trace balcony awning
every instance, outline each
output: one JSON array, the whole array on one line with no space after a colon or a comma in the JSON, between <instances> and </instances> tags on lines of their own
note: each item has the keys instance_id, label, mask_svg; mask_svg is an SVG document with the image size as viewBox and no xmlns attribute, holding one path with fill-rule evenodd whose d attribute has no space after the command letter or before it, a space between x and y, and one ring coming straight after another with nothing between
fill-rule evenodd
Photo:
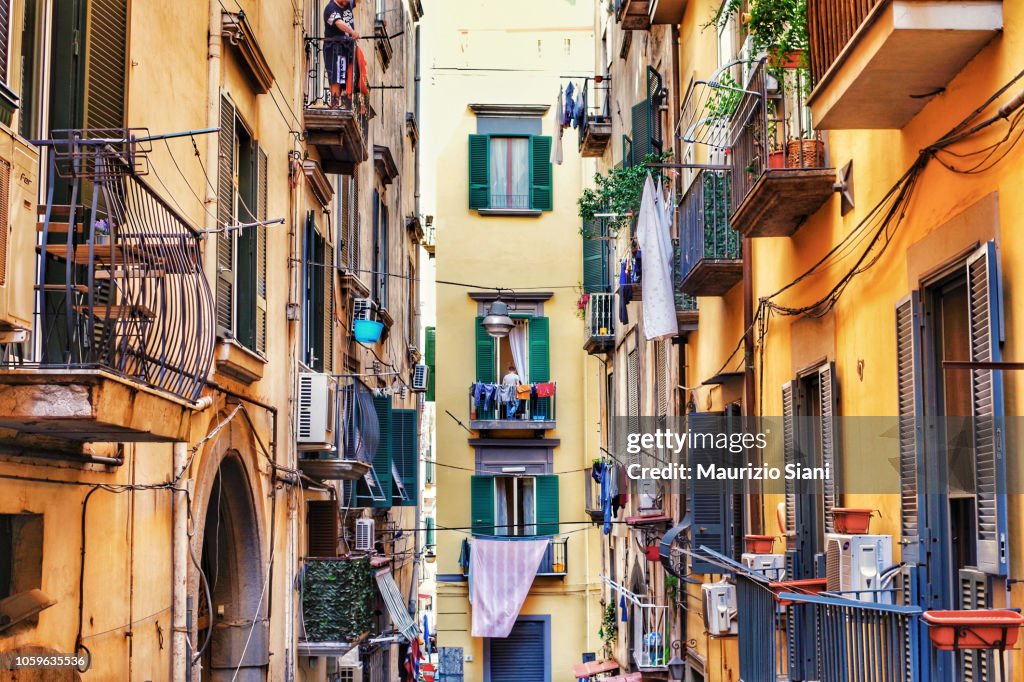
<instances>
[{"instance_id":1,"label":"balcony awning","mask_svg":"<svg viewBox=\"0 0 1024 682\"><path fill-rule=\"evenodd\" d=\"M406 607L405 601L395 581L390 568L376 572L375 577L377 584L393 623L398 631L408 640L416 639L420 633L419 629Z\"/></svg>"},{"instance_id":2,"label":"balcony awning","mask_svg":"<svg viewBox=\"0 0 1024 682\"><path fill-rule=\"evenodd\" d=\"M576 678L584 678L608 672L616 671L620 669L620 663L614 659L608 659L601 661L594 661L573 665L573 676Z\"/></svg>"},{"instance_id":3,"label":"balcony awning","mask_svg":"<svg viewBox=\"0 0 1024 682\"><path fill-rule=\"evenodd\" d=\"M474 538L470 555L469 588L472 611L472 637L507 637L512 629L550 543L548 538L525 540L497 540Z\"/></svg>"}]
</instances>

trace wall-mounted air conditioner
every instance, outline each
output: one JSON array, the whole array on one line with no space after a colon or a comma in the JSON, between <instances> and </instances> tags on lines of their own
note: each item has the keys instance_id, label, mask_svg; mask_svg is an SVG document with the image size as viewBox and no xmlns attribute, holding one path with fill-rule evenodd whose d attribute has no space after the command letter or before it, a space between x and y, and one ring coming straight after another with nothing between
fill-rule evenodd
<instances>
[{"instance_id":1,"label":"wall-mounted air conditioner","mask_svg":"<svg viewBox=\"0 0 1024 682\"><path fill-rule=\"evenodd\" d=\"M426 391L428 387L429 367L425 364L414 364L411 385L411 391L420 392Z\"/></svg>"},{"instance_id":2,"label":"wall-mounted air conditioner","mask_svg":"<svg viewBox=\"0 0 1024 682\"><path fill-rule=\"evenodd\" d=\"M0 342L6 343L26 341L32 326L35 296L35 264L34 249L36 244L38 153L36 149L6 129L0 127L0 219L0 308ZM66 216L56 218L51 227L61 220L68 220Z\"/></svg>"},{"instance_id":3,"label":"wall-mounted air conditioner","mask_svg":"<svg viewBox=\"0 0 1024 682\"><path fill-rule=\"evenodd\" d=\"M374 519L357 519L355 523L355 551L370 551L374 550L375 523Z\"/></svg>"},{"instance_id":4,"label":"wall-mounted air conditioner","mask_svg":"<svg viewBox=\"0 0 1024 682\"><path fill-rule=\"evenodd\" d=\"M880 580L883 572L893 566L892 549L892 535L854 535L826 534L825 548L827 590L845 592L844 597L857 600L890 604L893 603L891 592L878 592L884 587Z\"/></svg>"},{"instance_id":5,"label":"wall-mounted air conditioner","mask_svg":"<svg viewBox=\"0 0 1024 682\"><path fill-rule=\"evenodd\" d=\"M717 583L703 584L702 587L704 624L708 635L715 636L735 635L738 633L736 596L735 587L727 582L722 581Z\"/></svg>"},{"instance_id":6,"label":"wall-mounted air conditioner","mask_svg":"<svg viewBox=\"0 0 1024 682\"><path fill-rule=\"evenodd\" d=\"M749 569L760 573L765 577L773 581L780 581L785 579L784 562L784 555L780 554L769 554L743 553L741 556L742 563Z\"/></svg>"},{"instance_id":7,"label":"wall-mounted air conditioner","mask_svg":"<svg viewBox=\"0 0 1024 682\"><path fill-rule=\"evenodd\" d=\"M297 446L299 450L327 450L334 448L333 425L333 392L330 377L326 374L310 372L300 372L297 406Z\"/></svg>"},{"instance_id":8,"label":"wall-mounted air conditioner","mask_svg":"<svg viewBox=\"0 0 1024 682\"><path fill-rule=\"evenodd\" d=\"M371 320L373 308L374 307L373 300L369 298L355 298L353 301L353 320Z\"/></svg>"}]
</instances>

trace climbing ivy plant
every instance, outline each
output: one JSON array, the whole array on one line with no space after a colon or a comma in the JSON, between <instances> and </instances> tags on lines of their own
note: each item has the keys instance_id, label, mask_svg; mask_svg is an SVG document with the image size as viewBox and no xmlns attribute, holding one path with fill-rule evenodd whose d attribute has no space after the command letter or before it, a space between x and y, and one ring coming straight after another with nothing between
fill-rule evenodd
<instances>
[{"instance_id":1,"label":"climbing ivy plant","mask_svg":"<svg viewBox=\"0 0 1024 682\"><path fill-rule=\"evenodd\" d=\"M624 167L611 168L606 174L597 173L594 177L595 188L586 188L578 200L579 214L585 224L591 224L597 214L611 214L608 224L612 231L630 223L631 217L639 211L645 182L649 169L646 164L663 162L671 155L667 152L660 154L647 154L643 162ZM580 228L584 237L592 238L600 235L586 233L586 229Z\"/></svg>"},{"instance_id":2,"label":"climbing ivy plant","mask_svg":"<svg viewBox=\"0 0 1024 682\"><path fill-rule=\"evenodd\" d=\"M302 605L306 637L308 641L350 641L371 630L373 589L369 559L353 560L311 560L306 562L301 575Z\"/></svg>"}]
</instances>

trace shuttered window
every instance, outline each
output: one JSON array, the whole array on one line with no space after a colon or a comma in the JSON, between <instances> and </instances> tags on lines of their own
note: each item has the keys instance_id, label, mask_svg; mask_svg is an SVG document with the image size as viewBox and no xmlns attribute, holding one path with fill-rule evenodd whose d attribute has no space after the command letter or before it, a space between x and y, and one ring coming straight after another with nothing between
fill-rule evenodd
<instances>
[{"instance_id":1,"label":"shuttered window","mask_svg":"<svg viewBox=\"0 0 1024 682\"><path fill-rule=\"evenodd\" d=\"M233 102L225 96L221 100L218 157L218 201L217 214L218 228L222 229L234 224L235 135L236 123L236 114ZM219 335L231 337L234 333L235 245L235 233L231 231L221 231L216 236L217 260L216 306L217 330Z\"/></svg>"},{"instance_id":2,"label":"shuttered window","mask_svg":"<svg viewBox=\"0 0 1024 682\"><path fill-rule=\"evenodd\" d=\"M495 536L495 476L473 475L471 479L471 523L473 535Z\"/></svg>"},{"instance_id":3,"label":"shuttered window","mask_svg":"<svg viewBox=\"0 0 1024 682\"><path fill-rule=\"evenodd\" d=\"M392 507L393 473L393 413L391 396L374 396L372 400L378 423L379 439L372 461L372 470L367 476L357 482L356 497L358 506L377 507Z\"/></svg>"},{"instance_id":4,"label":"shuttered window","mask_svg":"<svg viewBox=\"0 0 1024 682\"><path fill-rule=\"evenodd\" d=\"M559 484L557 475L549 475L521 478L506 476L474 475L471 479L471 522L473 535L503 536L514 535L557 535L559 531Z\"/></svg>"},{"instance_id":5,"label":"shuttered window","mask_svg":"<svg viewBox=\"0 0 1024 682\"><path fill-rule=\"evenodd\" d=\"M265 354L267 349L268 299L267 283L268 265L268 228L264 223L256 227L256 304L255 327L255 349L259 352ZM258 146L256 152L257 170L256 184L257 192L257 220L266 221L268 217L268 154Z\"/></svg>"},{"instance_id":6,"label":"shuttered window","mask_svg":"<svg viewBox=\"0 0 1024 682\"><path fill-rule=\"evenodd\" d=\"M923 557L921 526L923 513L921 475L918 464L923 458L924 444L917 425L923 425L923 406L921 392L921 308L919 295L916 292L896 305L897 386L899 433L899 465L901 508L901 536L903 560L908 563L918 563Z\"/></svg>"},{"instance_id":7,"label":"shuttered window","mask_svg":"<svg viewBox=\"0 0 1024 682\"><path fill-rule=\"evenodd\" d=\"M782 391L783 441L783 456L785 465L790 465L796 463L796 453L795 412L793 390L793 382L788 382L783 385ZM797 542L796 529L797 501L795 481L787 476L784 480L785 516L786 534L786 549L795 552ZM786 575L794 575L791 571Z\"/></svg>"},{"instance_id":8,"label":"shuttered window","mask_svg":"<svg viewBox=\"0 0 1024 682\"><path fill-rule=\"evenodd\" d=\"M319 231L313 212L309 211L306 217L303 250L303 275L304 287L303 310L303 362L314 371L333 372L334 338L334 302L333 250Z\"/></svg>"},{"instance_id":9,"label":"shuttered window","mask_svg":"<svg viewBox=\"0 0 1024 682\"><path fill-rule=\"evenodd\" d=\"M964 610L979 610L991 608L989 586L991 577L980 571L969 569L961 569L958 574L959 582L958 590L959 598L959 603L956 608ZM993 652L984 650L965 650L959 658L960 674L959 681L964 682L984 682L994 678L989 675L995 672Z\"/></svg>"},{"instance_id":10,"label":"shuttered window","mask_svg":"<svg viewBox=\"0 0 1024 682\"><path fill-rule=\"evenodd\" d=\"M495 339L490 336L482 324L484 316L477 316L475 326L476 370L476 382L495 382L497 374L495 352Z\"/></svg>"},{"instance_id":11,"label":"shuttered window","mask_svg":"<svg viewBox=\"0 0 1024 682\"><path fill-rule=\"evenodd\" d=\"M549 136L524 136L508 137L474 134L469 136L468 151L469 208L473 210L486 209L535 210L548 211L553 210L553 169L550 159L552 141Z\"/></svg>"},{"instance_id":12,"label":"shuttered window","mask_svg":"<svg viewBox=\"0 0 1024 682\"><path fill-rule=\"evenodd\" d=\"M436 328L432 326L425 328L425 351L424 353L425 363L428 367L428 383L425 400L429 402L434 402L436 393L435 388L436 347Z\"/></svg>"},{"instance_id":13,"label":"shuttered window","mask_svg":"<svg viewBox=\"0 0 1024 682\"><path fill-rule=\"evenodd\" d=\"M336 221L339 227L338 260L340 266L360 277L360 239L359 222L357 208L358 201L357 176L338 175L337 180L336 202L337 214Z\"/></svg>"},{"instance_id":14,"label":"shuttered window","mask_svg":"<svg viewBox=\"0 0 1024 682\"><path fill-rule=\"evenodd\" d=\"M428 549L434 547L436 543L435 521L433 517L426 517L425 522L425 545Z\"/></svg>"},{"instance_id":15,"label":"shuttered window","mask_svg":"<svg viewBox=\"0 0 1024 682\"><path fill-rule=\"evenodd\" d=\"M730 481L704 480L698 481L694 474L690 479L687 500L692 522L691 528L694 549L705 546L714 551L731 557L734 552L733 542L732 511L733 496ZM687 429L691 434L714 433L720 431L723 415L714 413L692 413L687 416ZM699 466L707 466L713 463L721 464L721 452L713 447L696 447L691 443L687 453L688 465L695 475ZM694 555L691 559L691 572L717 575L723 572L722 568ZM693 443L702 445L702 439L696 438Z\"/></svg>"},{"instance_id":16,"label":"shuttered window","mask_svg":"<svg viewBox=\"0 0 1024 682\"><path fill-rule=\"evenodd\" d=\"M609 291L610 280L609 275L609 242L603 238L608 236L603 220L596 219L589 221L585 221L583 228L584 235L583 240L583 288L585 293L600 293Z\"/></svg>"},{"instance_id":17,"label":"shuttered window","mask_svg":"<svg viewBox=\"0 0 1024 682\"><path fill-rule=\"evenodd\" d=\"M487 662L489 682L551 682L551 667L549 659L548 626L544 621L520 620L513 627L508 637L487 639Z\"/></svg>"},{"instance_id":18,"label":"shuttered window","mask_svg":"<svg viewBox=\"0 0 1024 682\"><path fill-rule=\"evenodd\" d=\"M645 98L632 107L632 144L631 157L634 163L642 163L647 155L660 155L663 144L661 125L661 118L659 108L663 90L661 76L656 70L648 65L646 80L646 94Z\"/></svg>"},{"instance_id":19,"label":"shuttered window","mask_svg":"<svg viewBox=\"0 0 1024 682\"><path fill-rule=\"evenodd\" d=\"M338 506L334 500L307 501L307 555L311 557L336 557L338 545Z\"/></svg>"},{"instance_id":20,"label":"shuttered window","mask_svg":"<svg viewBox=\"0 0 1024 682\"><path fill-rule=\"evenodd\" d=\"M0 0L0 84L6 86L8 81L8 53L10 46L10 0Z\"/></svg>"},{"instance_id":21,"label":"shuttered window","mask_svg":"<svg viewBox=\"0 0 1024 682\"><path fill-rule=\"evenodd\" d=\"M373 298L381 308L386 308L388 304L389 265L389 220L388 209L384 196L375 188L373 196Z\"/></svg>"},{"instance_id":22,"label":"shuttered window","mask_svg":"<svg viewBox=\"0 0 1024 682\"><path fill-rule=\"evenodd\" d=\"M414 409L394 409L392 413L393 465L398 478L393 482L392 498L394 506L417 506L418 501L419 483L418 411Z\"/></svg>"},{"instance_id":23,"label":"shuttered window","mask_svg":"<svg viewBox=\"0 0 1024 682\"><path fill-rule=\"evenodd\" d=\"M119 129L125 126L125 105L127 74L126 55L128 36L127 0L88 0L89 15L86 51L85 108L85 127L96 129Z\"/></svg>"},{"instance_id":24,"label":"shuttered window","mask_svg":"<svg viewBox=\"0 0 1024 682\"><path fill-rule=\"evenodd\" d=\"M818 370L821 413L821 423L818 435L820 439L820 464L828 469L831 475L822 481L822 498L825 532L834 532L832 509L837 506L837 490L836 483L839 474L837 450L841 441L836 437L838 425L838 394L834 363L828 363Z\"/></svg>"},{"instance_id":25,"label":"shuttered window","mask_svg":"<svg viewBox=\"0 0 1024 682\"><path fill-rule=\"evenodd\" d=\"M535 477L536 511L536 535L557 535L559 531L559 482L557 474Z\"/></svg>"}]
</instances>

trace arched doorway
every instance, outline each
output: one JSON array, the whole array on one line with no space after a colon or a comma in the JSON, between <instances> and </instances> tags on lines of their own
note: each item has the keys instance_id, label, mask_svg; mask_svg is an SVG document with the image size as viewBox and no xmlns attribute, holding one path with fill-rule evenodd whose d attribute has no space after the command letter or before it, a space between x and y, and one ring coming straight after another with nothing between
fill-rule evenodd
<instances>
[{"instance_id":1,"label":"arched doorway","mask_svg":"<svg viewBox=\"0 0 1024 682\"><path fill-rule=\"evenodd\" d=\"M208 583L210 596L208 601L201 575L195 602L198 606L198 645L203 647L195 679L214 681L261 682L265 681L268 662L267 587L253 493L241 460L233 451L223 459L211 486L205 516L200 564Z\"/></svg>"}]
</instances>

